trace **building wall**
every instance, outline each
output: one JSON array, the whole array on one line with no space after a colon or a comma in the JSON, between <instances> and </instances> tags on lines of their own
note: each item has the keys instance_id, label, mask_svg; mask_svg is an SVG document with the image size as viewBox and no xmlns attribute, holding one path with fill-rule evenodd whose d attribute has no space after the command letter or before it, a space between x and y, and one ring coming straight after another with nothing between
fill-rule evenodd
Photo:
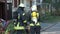
<instances>
[{"instance_id":1,"label":"building wall","mask_svg":"<svg viewBox=\"0 0 60 34\"><path fill-rule=\"evenodd\" d=\"M5 2L5 0L0 0L0 2Z\"/></svg>"},{"instance_id":2,"label":"building wall","mask_svg":"<svg viewBox=\"0 0 60 34\"><path fill-rule=\"evenodd\" d=\"M0 2L0 18L1 18L5 19L5 3Z\"/></svg>"},{"instance_id":3,"label":"building wall","mask_svg":"<svg viewBox=\"0 0 60 34\"><path fill-rule=\"evenodd\" d=\"M12 4L13 2L13 7L18 7L18 6L21 2L25 4L25 5L29 4L30 6L30 1L32 0L13 0Z\"/></svg>"},{"instance_id":4,"label":"building wall","mask_svg":"<svg viewBox=\"0 0 60 34\"><path fill-rule=\"evenodd\" d=\"M17 0L14 0L14 7L17 7Z\"/></svg>"},{"instance_id":5,"label":"building wall","mask_svg":"<svg viewBox=\"0 0 60 34\"><path fill-rule=\"evenodd\" d=\"M19 3L20 5L20 0L12 0L12 3L14 8L18 7Z\"/></svg>"},{"instance_id":6,"label":"building wall","mask_svg":"<svg viewBox=\"0 0 60 34\"><path fill-rule=\"evenodd\" d=\"M8 3L6 3L5 1L2 0L0 0L0 18L6 19L5 20L8 20L11 19L12 16L11 16L11 12L13 12L11 10L12 7L8 7L11 5L7 6L7 4L9 3L8 1L10 0L7 0ZM9 8L8 10L7 8ZM6 9L7 9L7 10Z\"/></svg>"}]
</instances>

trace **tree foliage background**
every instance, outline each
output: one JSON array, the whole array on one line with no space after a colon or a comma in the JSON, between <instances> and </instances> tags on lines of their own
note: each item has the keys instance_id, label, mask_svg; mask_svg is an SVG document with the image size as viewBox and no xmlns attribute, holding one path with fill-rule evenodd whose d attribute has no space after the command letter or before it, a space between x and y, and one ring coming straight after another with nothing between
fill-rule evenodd
<instances>
[{"instance_id":1,"label":"tree foliage background","mask_svg":"<svg viewBox=\"0 0 60 34\"><path fill-rule=\"evenodd\" d=\"M60 0L43 0L43 3L48 3L51 4L52 7L55 8L56 11L54 13L55 15L60 15ZM54 12L52 11L52 12ZM53 13L52 14L53 14Z\"/></svg>"}]
</instances>

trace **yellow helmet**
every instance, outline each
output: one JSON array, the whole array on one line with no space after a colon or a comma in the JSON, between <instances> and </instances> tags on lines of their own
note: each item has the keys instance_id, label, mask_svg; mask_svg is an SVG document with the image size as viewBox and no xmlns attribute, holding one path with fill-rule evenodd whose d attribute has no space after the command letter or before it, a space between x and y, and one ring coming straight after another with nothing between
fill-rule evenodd
<instances>
[{"instance_id":1,"label":"yellow helmet","mask_svg":"<svg viewBox=\"0 0 60 34\"><path fill-rule=\"evenodd\" d=\"M25 7L23 3L20 3L19 7Z\"/></svg>"},{"instance_id":2,"label":"yellow helmet","mask_svg":"<svg viewBox=\"0 0 60 34\"><path fill-rule=\"evenodd\" d=\"M38 6L34 5L31 7L32 11L37 11L37 7Z\"/></svg>"}]
</instances>

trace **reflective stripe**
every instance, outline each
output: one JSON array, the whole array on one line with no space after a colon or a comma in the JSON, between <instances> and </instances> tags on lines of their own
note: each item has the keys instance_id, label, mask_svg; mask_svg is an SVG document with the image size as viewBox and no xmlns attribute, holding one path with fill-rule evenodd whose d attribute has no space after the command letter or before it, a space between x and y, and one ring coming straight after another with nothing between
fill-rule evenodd
<instances>
[{"instance_id":1,"label":"reflective stripe","mask_svg":"<svg viewBox=\"0 0 60 34\"><path fill-rule=\"evenodd\" d=\"M37 13L37 17L39 17L39 13Z\"/></svg>"},{"instance_id":2,"label":"reflective stripe","mask_svg":"<svg viewBox=\"0 0 60 34\"><path fill-rule=\"evenodd\" d=\"M19 26L20 22L18 22L17 26L14 26L14 29L17 30L23 30L24 28L24 26Z\"/></svg>"},{"instance_id":3,"label":"reflective stripe","mask_svg":"<svg viewBox=\"0 0 60 34\"><path fill-rule=\"evenodd\" d=\"M28 21L26 20L22 21L25 23Z\"/></svg>"},{"instance_id":4,"label":"reflective stripe","mask_svg":"<svg viewBox=\"0 0 60 34\"><path fill-rule=\"evenodd\" d=\"M40 23L35 24L31 23L30 26L40 26Z\"/></svg>"},{"instance_id":5,"label":"reflective stripe","mask_svg":"<svg viewBox=\"0 0 60 34\"><path fill-rule=\"evenodd\" d=\"M34 26L33 22L32 24L31 22L30 26Z\"/></svg>"},{"instance_id":6,"label":"reflective stripe","mask_svg":"<svg viewBox=\"0 0 60 34\"><path fill-rule=\"evenodd\" d=\"M15 22L14 25L16 24Z\"/></svg>"},{"instance_id":7,"label":"reflective stripe","mask_svg":"<svg viewBox=\"0 0 60 34\"><path fill-rule=\"evenodd\" d=\"M25 14L26 13L23 13L23 17Z\"/></svg>"},{"instance_id":8,"label":"reflective stripe","mask_svg":"<svg viewBox=\"0 0 60 34\"><path fill-rule=\"evenodd\" d=\"M20 14L18 14L18 19L20 19Z\"/></svg>"},{"instance_id":9,"label":"reflective stripe","mask_svg":"<svg viewBox=\"0 0 60 34\"><path fill-rule=\"evenodd\" d=\"M17 27L19 27L20 22L18 22Z\"/></svg>"},{"instance_id":10,"label":"reflective stripe","mask_svg":"<svg viewBox=\"0 0 60 34\"><path fill-rule=\"evenodd\" d=\"M40 23L37 23L36 26L40 26Z\"/></svg>"},{"instance_id":11,"label":"reflective stripe","mask_svg":"<svg viewBox=\"0 0 60 34\"><path fill-rule=\"evenodd\" d=\"M15 30L23 30L25 28L22 26L18 26L20 27L14 27Z\"/></svg>"}]
</instances>

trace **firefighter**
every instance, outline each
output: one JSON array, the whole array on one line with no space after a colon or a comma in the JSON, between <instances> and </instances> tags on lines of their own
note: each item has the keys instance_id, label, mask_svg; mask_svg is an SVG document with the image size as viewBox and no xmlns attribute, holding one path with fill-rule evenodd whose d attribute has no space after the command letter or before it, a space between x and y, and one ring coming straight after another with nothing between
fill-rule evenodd
<instances>
[{"instance_id":1,"label":"firefighter","mask_svg":"<svg viewBox=\"0 0 60 34\"><path fill-rule=\"evenodd\" d=\"M24 16L25 15L24 10L24 4L22 2L19 6L18 11L17 9L18 17L17 15L18 19L17 17L17 23L13 23L16 25L14 27L16 34L23 34L25 29L24 25L24 21L25 22L27 21L23 19L25 19Z\"/></svg>"},{"instance_id":2,"label":"firefighter","mask_svg":"<svg viewBox=\"0 0 60 34\"><path fill-rule=\"evenodd\" d=\"M31 15L30 19L31 17L30 21L31 19L30 24L30 34L40 34L40 30L41 28L39 20L40 18L39 12L37 10L37 6L35 5L33 5L31 9L32 9Z\"/></svg>"}]
</instances>

